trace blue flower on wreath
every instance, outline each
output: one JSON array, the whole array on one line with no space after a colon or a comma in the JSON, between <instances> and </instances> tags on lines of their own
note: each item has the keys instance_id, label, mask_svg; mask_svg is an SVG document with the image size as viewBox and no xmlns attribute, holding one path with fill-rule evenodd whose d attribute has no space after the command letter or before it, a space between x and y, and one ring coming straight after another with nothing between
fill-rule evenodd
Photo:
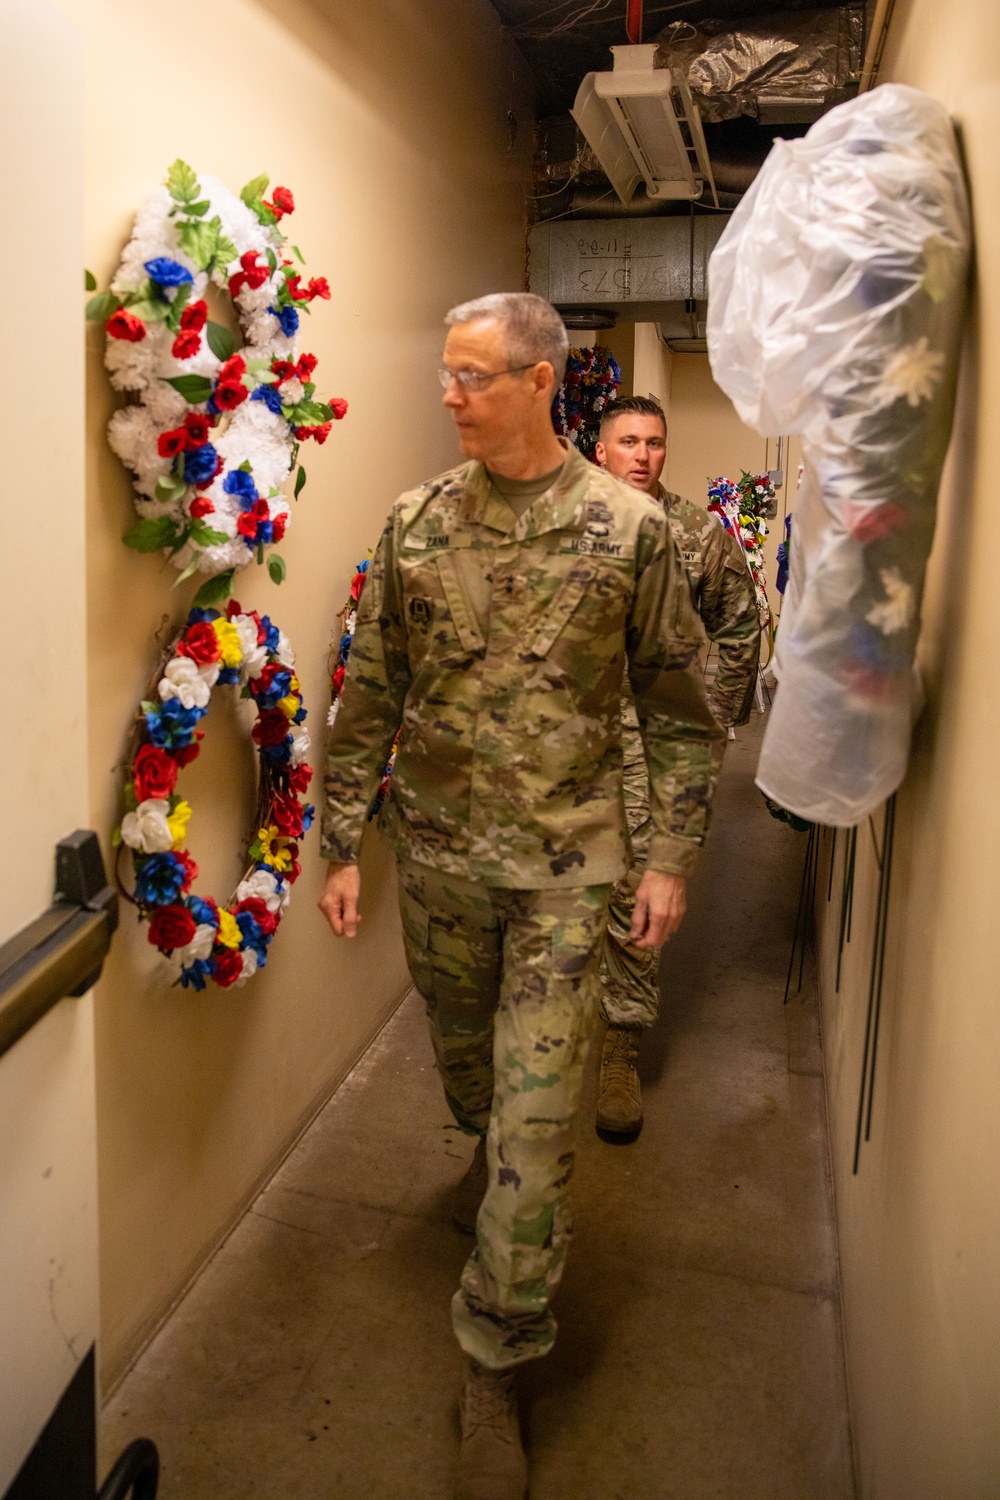
<instances>
[{"instance_id":1,"label":"blue flower on wreath","mask_svg":"<svg viewBox=\"0 0 1000 1500\"><path fill-rule=\"evenodd\" d=\"M274 674L269 685L265 686L261 678L249 681L249 689L260 709L271 709L291 693L291 672L286 668Z\"/></svg>"},{"instance_id":2,"label":"blue flower on wreath","mask_svg":"<svg viewBox=\"0 0 1000 1500\"><path fill-rule=\"evenodd\" d=\"M260 401L275 415L281 416L282 401L280 392L273 384L260 384L250 396L251 401Z\"/></svg>"},{"instance_id":3,"label":"blue flower on wreath","mask_svg":"<svg viewBox=\"0 0 1000 1500\"><path fill-rule=\"evenodd\" d=\"M223 484L224 493L238 497L242 511L249 511L256 503L259 498L258 490L251 474L242 468L227 472Z\"/></svg>"},{"instance_id":4,"label":"blue flower on wreath","mask_svg":"<svg viewBox=\"0 0 1000 1500\"><path fill-rule=\"evenodd\" d=\"M206 989L206 977L214 971L215 965L213 960L195 959L190 965L182 967L180 977L180 983L184 988L191 987L199 992Z\"/></svg>"},{"instance_id":5,"label":"blue flower on wreath","mask_svg":"<svg viewBox=\"0 0 1000 1500\"><path fill-rule=\"evenodd\" d=\"M264 643L267 651L273 653L277 651L279 644L279 632L277 627L273 625L268 615L264 614L261 618L261 625L264 631Z\"/></svg>"},{"instance_id":6,"label":"blue flower on wreath","mask_svg":"<svg viewBox=\"0 0 1000 1500\"><path fill-rule=\"evenodd\" d=\"M288 735L280 744L260 747L260 755L277 768L288 764L291 755L292 741L291 735Z\"/></svg>"},{"instance_id":7,"label":"blue flower on wreath","mask_svg":"<svg viewBox=\"0 0 1000 1500\"><path fill-rule=\"evenodd\" d=\"M242 937L241 947L251 949L256 953L260 968L266 964L268 940L265 936L259 924L250 912L242 911L235 914L236 922L240 929Z\"/></svg>"},{"instance_id":8,"label":"blue flower on wreath","mask_svg":"<svg viewBox=\"0 0 1000 1500\"><path fill-rule=\"evenodd\" d=\"M220 611L210 608L193 607L189 612L187 621L188 625L205 622L210 623L216 619L220 618Z\"/></svg>"},{"instance_id":9,"label":"blue flower on wreath","mask_svg":"<svg viewBox=\"0 0 1000 1500\"><path fill-rule=\"evenodd\" d=\"M219 926L219 916L217 908L212 904L197 896L191 896L188 901L188 907L197 925L208 925L218 930Z\"/></svg>"},{"instance_id":10,"label":"blue flower on wreath","mask_svg":"<svg viewBox=\"0 0 1000 1500\"><path fill-rule=\"evenodd\" d=\"M300 321L298 312L293 306L287 306L280 308L271 305L268 310L276 317L286 337L291 338L298 331Z\"/></svg>"},{"instance_id":11,"label":"blue flower on wreath","mask_svg":"<svg viewBox=\"0 0 1000 1500\"><path fill-rule=\"evenodd\" d=\"M162 852L151 855L144 860L136 875L136 896L143 906L159 906L172 904L180 894L185 878L185 865L171 852Z\"/></svg>"},{"instance_id":12,"label":"blue flower on wreath","mask_svg":"<svg viewBox=\"0 0 1000 1500\"><path fill-rule=\"evenodd\" d=\"M217 681L220 684L233 684L239 682L239 668L223 667L220 671Z\"/></svg>"},{"instance_id":13,"label":"blue flower on wreath","mask_svg":"<svg viewBox=\"0 0 1000 1500\"><path fill-rule=\"evenodd\" d=\"M196 485L212 478L215 473L218 455L214 446L210 443L205 443L201 447L185 452L183 458L183 477L187 483Z\"/></svg>"},{"instance_id":14,"label":"blue flower on wreath","mask_svg":"<svg viewBox=\"0 0 1000 1500\"><path fill-rule=\"evenodd\" d=\"M144 268L152 280L161 288L174 287L193 282L192 273L180 263L168 257L161 256L152 259L144 263Z\"/></svg>"},{"instance_id":15,"label":"blue flower on wreath","mask_svg":"<svg viewBox=\"0 0 1000 1500\"><path fill-rule=\"evenodd\" d=\"M307 718L307 711L302 704L290 721L293 724L300 724Z\"/></svg>"},{"instance_id":16,"label":"blue flower on wreath","mask_svg":"<svg viewBox=\"0 0 1000 1500\"><path fill-rule=\"evenodd\" d=\"M185 709L179 698L170 698L157 710L148 711L145 716L147 728L153 744L163 749L176 749L185 747L192 742L195 727L206 710L195 707Z\"/></svg>"},{"instance_id":17,"label":"blue flower on wreath","mask_svg":"<svg viewBox=\"0 0 1000 1500\"><path fill-rule=\"evenodd\" d=\"M314 820L316 811L315 806L311 804L307 804L303 810L303 832L308 831Z\"/></svg>"}]
</instances>

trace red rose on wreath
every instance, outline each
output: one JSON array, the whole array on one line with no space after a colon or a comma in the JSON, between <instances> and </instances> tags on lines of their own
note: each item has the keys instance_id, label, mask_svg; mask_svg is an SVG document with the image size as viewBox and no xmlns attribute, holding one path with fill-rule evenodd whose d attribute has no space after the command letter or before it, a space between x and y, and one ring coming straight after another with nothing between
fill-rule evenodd
<instances>
[{"instance_id":1,"label":"red rose on wreath","mask_svg":"<svg viewBox=\"0 0 1000 1500\"><path fill-rule=\"evenodd\" d=\"M201 518L208 514L213 513L215 509L213 502L204 495L197 495L191 503L189 507L189 513L192 518Z\"/></svg>"},{"instance_id":2,"label":"red rose on wreath","mask_svg":"<svg viewBox=\"0 0 1000 1500\"><path fill-rule=\"evenodd\" d=\"M175 851L175 858L179 860L184 867L184 879L182 885L182 891L188 891L198 877L199 867L187 851Z\"/></svg>"},{"instance_id":3,"label":"red rose on wreath","mask_svg":"<svg viewBox=\"0 0 1000 1500\"><path fill-rule=\"evenodd\" d=\"M167 458L172 458L185 449L187 445L187 431L183 427L165 432L160 434L157 441L157 450L160 457Z\"/></svg>"},{"instance_id":4,"label":"red rose on wreath","mask_svg":"<svg viewBox=\"0 0 1000 1500\"><path fill-rule=\"evenodd\" d=\"M182 312L180 320L180 326L182 330L191 330L200 332L206 324L208 313L207 303L202 299L188 305Z\"/></svg>"},{"instance_id":5,"label":"red rose on wreath","mask_svg":"<svg viewBox=\"0 0 1000 1500\"><path fill-rule=\"evenodd\" d=\"M350 596L352 601L356 603L359 599L361 595L367 575L367 570L364 572L357 572L351 582Z\"/></svg>"},{"instance_id":6,"label":"red rose on wreath","mask_svg":"<svg viewBox=\"0 0 1000 1500\"><path fill-rule=\"evenodd\" d=\"M311 353L303 353L300 357L294 371L300 381L304 384L309 381L318 364L318 357Z\"/></svg>"},{"instance_id":7,"label":"red rose on wreath","mask_svg":"<svg viewBox=\"0 0 1000 1500\"><path fill-rule=\"evenodd\" d=\"M212 665L221 658L221 648L218 637L210 622L200 621L189 627L176 649L178 655L189 657L200 665Z\"/></svg>"},{"instance_id":8,"label":"red rose on wreath","mask_svg":"<svg viewBox=\"0 0 1000 1500\"><path fill-rule=\"evenodd\" d=\"M281 744L288 735L288 721L281 709L273 709L262 712L252 730L252 738L259 747L267 747Z\"/></svg>"},{"instance_id":9,"label":"red rose on wreath","mask_svg":"<svg viewBox=\"0 0 1000 1500\"><path fill-rule=\"evenodd\" d=\"M180 361L190 359L198 353L201 347L201 337L198 332L191 330L182 330L175 338L171 347L171 352L174 358Z\"/></svg>"},{"instance_id":10,"label":"red rose on wreath","mask_svg":"<svg viewBox=\"0 0 1000 1500\"><path fill-rule=\"evenodd\" d=\"M313 775L313 769L307 764L303 763L292 768L289 773L289 783L292 790L299 795L304 795L307 791Z\"/></svg>"},{"instance_id":11,"label":"red rose on wreath","mask_svg":"<svg viewBox=\"0 0 1000 1500\"><path fill-rule=\"evenodd\" d=\"M227 411L235 410L242 402L246 400L249 394L241 379L220 380L214 394L215 403L220 410Z\"/></svg>"},{"instance_id":12,"label":"red rose on wreath","mask_svg":"<svg viewBox=\"0 0 1000 1500\"><path fill-rule=\"evenodd\" d=\"M342 398L331 398L328 403L333 412L335 420L342 420L348 411L348 402Z\"/></svg>"},{"instance_id":13,"label":"red rose on wreath","mask_svg":"<svg viewBox=\"0 0 1000 1500\"><path fill-rule=\"evenodd\" d=\"M273 542L277 542L281 541L284 535L287 523L288 517L287 513L283 512L272 517L272 538Z\"/></svg>"},{"instance_id":14,"label":"red rose on wreath","mask_svg":"<svg viewBox=\"0 0 1000 1500\"><path fill-rule=\"evenodd\" d=\"M209 418L205 415L198 413L189 413L185 416L183 425L187 434L186 445L187 450L192 450L205 444L208 440L210 428Z\"/></svg>"},{"instance_id":15,"label":"red rose on wreath","mask_svg":"<svg viewBox=\"0 0 1000 1500\"><path fill-rule=\"evenodd\" d=\"M175 904L157 909L150 919L149 941L160 948L167 951L186 946L194 938L196 927L194 919L188 908L179 904Z\"/></svg>"},{"instance_id":16,"label":"red rose on wreath","mask_svg":"<svg viewBox=\"0 0 1000 1500\"><path fill-rule=\"evenodd\" d=\"M183 768L195 759L200 753L200 742L204 736L204 731L195 731L195 741L187 746L178 748L173 751L173 756L179 767Z\"/></svg>"},{"instance_id":17,"label":"red rose on wreath","mask_svg":"<svg viewBox=\"0 0 1000 1500\"><path fill-rule=\"evenodd\" d=\"M281 835L297 839L303 832L303 809L296 799L277 795L273 801L271 816Z\"/></svg>"},{"instance_id":18,"label":"red rose on wreath","mask_svg":"<svg viewBox=\"0 0 1000 1500\"><path fill-rule=\"evenodd\" d=\"M176 761L161 748L148 744L143 744L136 755L133 769L136 798L141 802L150 799L168 799L177 781L178 769Z\"/></svg>"},{"instance_id":19,"label":"red rose on wreath","mask_svg":"<svg viewBox=\"0 0 1000 1500\"><path fill-rule=\"evenodd\" d=\"M291 214L294 210L294 200L292 192L284 186L277 186L274 190L272 197L273 208L280 214Z\"/></svg>"},{"instance_id":20,"label":"red rose on wreath","mask_svg":"<svg viewBox=\"0 0 1000 1500\"><path fill-rule=\"evenodd\" d=\"M240 951L224 947L216 956L213 977L216 983L223 987L228 987L241 977L242 971L242 960Z\"/></svg>"},{"instance_id":21,"label":"red rose on wreath","mask_svg":"<svg viewBox=\"0 0 1000 1500\"><path fill-rule=\"evenodd\" d=\"M107 334L111 337L120 340L131 342L139 342L145 339L147 330L144 322L124 308L119 308L109 319L106 326Z\"/></svg>"},{"instance_id":22,"label":"red rose on wreath","mask_svg":"<svg viewBox=\"0 0 1000 1500\"><path fill-rule=\"evenodd\" d=\"M261 928L264 935L270 935L275 931L278 925L278 917L269 910L265 902L260 897L250 897L239 902L235 909L236 913L246 911L252 916Z\"/></svg>"},{"instance_id":23,"label":"red rose on wreath","mask_svg":"<svg viewBox=\"0 0 1000 1500\"><path fill-rule=\"evenodd\" d=\"M332 691L335 696L341 692L345 675L345 667L343 663L340 663L333 672L331 682Z\"/></svg>"},{"instance_id":24,"label":"red rose on wreath","mask_svg":"<svg viewBox=\"0 0 1000 1500\"><path fill-rule=\"evenodd\" d=\"M297 844L292 843L287 846L286 851L290 857L291 863L290 867L285 877L290 884L294 884L301 873L301 864L297 861L298 848Z\"/></svg>"}]
</instances>

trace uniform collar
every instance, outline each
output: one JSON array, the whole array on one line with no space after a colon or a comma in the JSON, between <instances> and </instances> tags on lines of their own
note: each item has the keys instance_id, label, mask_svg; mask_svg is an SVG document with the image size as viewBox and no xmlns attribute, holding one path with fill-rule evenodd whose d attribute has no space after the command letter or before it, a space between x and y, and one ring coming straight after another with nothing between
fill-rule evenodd
<instances>
[{"instance_id":1,"label":"uniform collar","mask_svg":"<svg viewBox=\"0 0 1000 1500\"><path fill-rule=\"evenodd\" d=\"M559 439L566 453L566 459L554 484L534 501L521 517L516 518L510 508L496 498L485 465L478 460L473 463L466 481L460 514L462 521L481 524L518 540L526 540L553 530L583 530L585 522L585 502L593 467L566 439Z\"/></svg>"}]
</instances>

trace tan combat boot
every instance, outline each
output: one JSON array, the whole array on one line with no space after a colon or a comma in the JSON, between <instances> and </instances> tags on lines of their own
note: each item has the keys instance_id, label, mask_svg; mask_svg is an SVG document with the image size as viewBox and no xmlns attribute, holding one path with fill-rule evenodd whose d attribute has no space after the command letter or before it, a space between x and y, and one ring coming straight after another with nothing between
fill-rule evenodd
<instances>
[{"instance_id":1,"label":"tan combat boot","mask_svg":"<svg viewBox=\"0 0 1000 1500\"><path fill-rule=\"evenodd\" d=\"M597 1114L597 1128L612 1134L635 1135L640 1130L643 1118L640 1084L636 1068L641 1029L637 1027L609 1026L604 1042L601 1060Z\"/></svg>"},{"instance_id":2,"label":"tan combat boot","mask_svg":"<svg viewBox=\"0 0 1000 1500\"><path fill-rule=\"evenodd\" d=\"M527 1465L520 1435L514 1370L492 1371L470 1359L460 1405L462 1435L455 1500L527 1500Z\"/></svg>"},{"instance_id":3,"label":"tan combat boot","mask_svg":"<svg viewBox=\"0 0 1000 1500\"><path fill-rule=\"evenodd\" d=\"M464 1233L475 1234L478 1212L485 1194L488 1180L485 1137L479 1139L471 1164L456 1190L453 1203L453 1224Z\"/></svg>"}]
</instances>

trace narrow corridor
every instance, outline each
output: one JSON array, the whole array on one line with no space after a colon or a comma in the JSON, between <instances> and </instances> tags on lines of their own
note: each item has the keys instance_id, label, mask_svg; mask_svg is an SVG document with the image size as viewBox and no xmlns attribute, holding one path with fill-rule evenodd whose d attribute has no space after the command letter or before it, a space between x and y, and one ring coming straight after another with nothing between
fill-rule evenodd
<instances>
[{"instance_id":1,"label":"narrow corridor","mask_svg":"<svg viewBox=\"0 0 1000 1500\"><path fill-rule=\"evenodd\" d=\"M534 1500L851 1500L853 1494L817 1013L813 995L781 1004L805 838L769 817L753 781L762 721L756 714L728 751L711 837L693 884L686 926L665 952L665 1017L642 1051L647 1124L635 1145L606 1145L593 1133L595 1048L580 1133L576 1197L577 1234L556 1308L561 1333L554 1354L523 1377ZM446 1112L416 996L411 994L119 1388L104 1414L102 1439L109 1456L137 1434L150 1435L161 1449L165 1500L446 1500L451 1493L460 1366L447 1309L469 1244L450 1224L450 1194L471 1151Z\"/></svg>"}]
</instances>

